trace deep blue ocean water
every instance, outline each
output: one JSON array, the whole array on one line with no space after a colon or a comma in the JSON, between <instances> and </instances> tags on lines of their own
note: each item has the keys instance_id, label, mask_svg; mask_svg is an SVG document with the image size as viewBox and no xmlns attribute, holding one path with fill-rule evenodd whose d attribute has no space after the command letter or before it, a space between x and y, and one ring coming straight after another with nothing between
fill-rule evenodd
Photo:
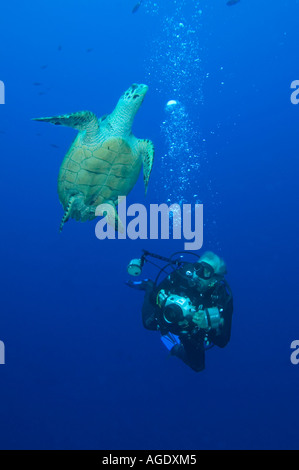
<instances>
[{"instance_id":1,"label":"deep blue ocean water","mask_svg":"<svg viewBox=\"0 0 299 470\"><path fill-rule=\"evenodd\" d=\"M1 199L1 267L0 338L5 344L5 365L0 365L0 449L298 449L298 418L299 365L292 365L290 343L299 338L298 299L298 147L299 107L290 102L292 80L298 80L298 0L271 1L243 0L229 8L224 0L196 1L148 0L132 15L134 0L13 1L0 4L0 78L5 84L5 105L0 105ZM234 293L234 313L231 341L225 349L214 348L206 353L206 370L198 375L174 357L170 359L157 333L144 330L141 321L142 294L126 287L128 260L139 256L142 248L168 256L183 247L183 240L97 240L94 229L96 221L81 223L69 221L60 235L58 229L63 210L57 196L57 176L62 159L77 132L31 121L33 117L56 115L89 109L99 116L111 112L121 94L134 82L149 84L149 91L132 127L135 135L153 140L157 151L146 200L141 177L128 197L128 203L166 202L171 190L171 197L204 204L204 246L224 257L228 267L227 279ZM169 117L164 105L173 98L182 104L184 113ZM153 274L146 267L145 275Z\"/></svg>"}]
</instances>

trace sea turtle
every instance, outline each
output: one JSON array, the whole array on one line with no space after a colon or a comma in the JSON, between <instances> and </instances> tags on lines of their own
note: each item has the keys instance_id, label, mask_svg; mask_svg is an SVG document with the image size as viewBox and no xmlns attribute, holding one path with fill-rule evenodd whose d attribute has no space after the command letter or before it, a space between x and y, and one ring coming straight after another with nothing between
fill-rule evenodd
<instances>
[{"instance_id":1,"label":"sea turtle","mask_svg":"<svg viewBox=\"0 0 299 470\"><path fill-rule=\"evenodd\" d=\"M108 222L112 223L111 212L116 223L116 228L121 229L121 223L118 218L116 208L118 197L126 196L131 190L137 181L143 163L143 174L146 193L154 156L154 147L151 141L137 139L132 133L132 126L134 118L146 95L148 87L142 84L133 84L120 98L113 112L98 119L96 115L89 111L82 111L71 114L52 117L37 118L33 120L72 127L78 130L79 132L63 161L58 175L58 195L64 209L64 214L60 226L60 232L65 222L72 218L78 221L85 221L95 219L97 206L104 204L112 210L105 212Z\"/></svg>"}]
</instances>

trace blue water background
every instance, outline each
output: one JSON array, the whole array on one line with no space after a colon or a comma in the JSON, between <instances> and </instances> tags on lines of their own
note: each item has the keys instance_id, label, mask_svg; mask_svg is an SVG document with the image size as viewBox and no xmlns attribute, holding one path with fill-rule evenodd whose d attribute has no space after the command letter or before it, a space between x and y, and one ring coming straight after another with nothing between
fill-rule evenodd
<instances>
[{"instance_id":1,"label":"blue water background","mask_svg":"<svg viewBox=\"0 0 299 470\"><path fill-rule=\"evenodd\" d=\"M163 0L159 14L150 14L143 5L134 16L131 11L135 1L115 0L17 1L1 3L0 28L0 78L6 84L6 105L0 106L1 198L1 265L0 338L6 346L6 364L0 367L0 449L298 449L298 367L290 363L290 343L299 337L298 302L298 147L299 107L290 103L290 83L298 78L298 33L299 1L291 0L266 2L241 0L239 4L228 8L222 0L202 1L202 24L199 30L201 73L193 77L195 94L199 83L203 93L203 102L191 104L186 94L189 116L205 144L197 142L204 155L201 176L192 175L185 196L191 200L195 192L203 199L206 221L203 249L212 249L225 258L228 266L228 280L234 292L234 314L231 340L226 349L214 348L207 353L205 372L197 374L175 358L169 358L158 334L144 330L141 321L142 293L132 291L124 285L128 260L139 255L142 248L168 255L183 248L183 241L99 241L94 234L95 221L83 224L68 222L62 234L58 233L62 210L56 191L58 170L63 157L76 133L70 129L32 122L31 117L47 116L89 109L100 116L112 110L122 92L133 82L150 84L149 91L134 123L134 135L154 140L156 156L146 201L144 197L141 177L128 199L129 203L165 202L161 187L161 202L153 184L161 175L161 158L167 151L161 128L166 101L175 98L159 80L159 60L155 62L156 75L149 76L147 67L154 53L153 40L163 36L163 18L174 15L175 1ZM192 0L183 10L187 21L192 9Z\"/></svg>"}]
</instances>

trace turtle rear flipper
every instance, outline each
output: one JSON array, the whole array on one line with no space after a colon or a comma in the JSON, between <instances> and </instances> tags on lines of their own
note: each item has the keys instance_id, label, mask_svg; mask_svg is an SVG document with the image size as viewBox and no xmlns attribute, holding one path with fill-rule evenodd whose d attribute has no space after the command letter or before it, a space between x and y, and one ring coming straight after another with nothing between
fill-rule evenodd
<instances>
[{"instance_id":1,"label":"turtle rear flipper","mask_svg":"<svg viewBox=\"0 0 299 470\"><path fill-rule=\"evenodd\" d=\"M69 201L67 205L62 219L60 225L59 232L62 232L64 224L66 223L69 218L71 213L72 207L76 197L72 196Z\"/></svg>"},{"instance_id":2,"label":"turtle rear flipper","mask_svg":"<svg viewBox=\"0 0 299 470\"><path fill-rule=\"evenodd\" d=\"M118 216L117 210L115 205L113 201L110 200L105 203L101 204L96 208L95 212L95 216L102 216L106 218L108 224L116 231L118 231L123 234L125 231L122 222Z\"/></svg>"},{"instance_id":3,"label":"turtle rear flipper","mask_svg":"<svg viewBox=\"0 0 299 470\"><path fill-rule=\"evenodd\" d=\"M138 143L139 145L138 150L142 156L143 162L143 174L145 190L145 194L146 196L149 179L151 173L154 157L154 147L153 143L149 140L139 140Z\"/></svg>"},{"instance_id":4,"label":"turtle rear flipper","mask_svg":"<svg viewBox=\"0 0 299 470\"><path fill-rule=\"evenodd\" d=\"M99 122L97 116L93 113L89 111L82 111L70 114L51 117L34 118L33 121L47 122L56 125L71 127L80 131L86 131L89 137L93 138L92 137L98 133L99 129Z\"/></svg>"}]
</instances>

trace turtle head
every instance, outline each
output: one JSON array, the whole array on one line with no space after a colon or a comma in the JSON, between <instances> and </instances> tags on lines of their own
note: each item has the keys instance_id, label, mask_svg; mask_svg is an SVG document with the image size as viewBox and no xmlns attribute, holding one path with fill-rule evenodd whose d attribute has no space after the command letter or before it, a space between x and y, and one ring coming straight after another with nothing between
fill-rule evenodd
<instances>
[{"instance_id":1,"label":"turtle head","mask_svg":"<svg viewBox=\"0 0 299 470\"><path fill-rule=\"evenodd\" d=\"M126 106L133 108L137 111L142 103L146 94L148 90L148 86L143 84L132 84L128 90L123 94L121 98L120 98Z\"/></svg>"},{"instance_id":2,"label":"turtle head","mask_svg":"<svg viewBox=\"0 0 299 470\"><path fill-rule=\"evenodd\" d=\"M125 92L121 97L118 102L116 107L113 113L113 118L114 124L120 123L122 127L127 128L130 132L133 122L134 118L143 101L146 94L148 90L148 86L143 84L133 84Z\"/></svg>"}]
</instances>

